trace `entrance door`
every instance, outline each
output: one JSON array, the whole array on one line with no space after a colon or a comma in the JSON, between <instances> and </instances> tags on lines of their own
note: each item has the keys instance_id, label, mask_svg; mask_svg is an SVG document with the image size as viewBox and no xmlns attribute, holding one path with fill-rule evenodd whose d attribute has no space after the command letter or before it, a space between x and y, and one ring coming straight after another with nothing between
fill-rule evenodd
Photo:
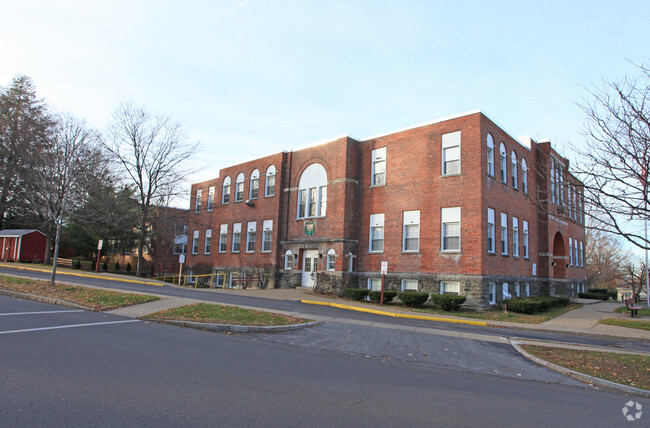
<instances>
[{"instance_id":1,"label":"entrance door","mask_svg":"<svg viewBox=\"0 0 650 428\"><path fill-rule=\"evenodd\" d=\"M315 278L311 275L316 272L318 264L319 258L317 250L305 250L304 253L303 260L302 281L301 285L304 287L313 287L315 282Z\"/></svg>"}]
</instances>

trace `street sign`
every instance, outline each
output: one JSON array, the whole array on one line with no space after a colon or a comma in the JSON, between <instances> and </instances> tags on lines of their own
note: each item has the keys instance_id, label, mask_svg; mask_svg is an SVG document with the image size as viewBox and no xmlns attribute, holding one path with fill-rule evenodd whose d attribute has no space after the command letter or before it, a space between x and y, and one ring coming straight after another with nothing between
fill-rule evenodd
<instances>
[{"instance_id":1,"label":"street sign","mask_svg":"<svg viewBox=\"0 0 650 428\"><path fill-rule=\"evenodd\" d=\"M99 240L98 242L98 246L97 249L100 250L102 249L103 244L103 240Z\"/></svg>"},{"instance_id":2,"label":"street sign","mask_svg":"<svg viewBox=\"0 0 650 428\"><path fill-rule=\"evenodd\" d=\"M185 263L185 256L184 254L180 254L179 257L179 263L181 264Z\"/></svg>"},{"instance_id":3,"label":"street sign","mask_svg":"<svg viewBox=\"0 0 650 428\"><path fill-rule=\"evenodd\" d=\"M383 275L387 274L388 270L388 262L386 261L382 261L381 264L381 274Z\"/></svg>"}]
</instances>

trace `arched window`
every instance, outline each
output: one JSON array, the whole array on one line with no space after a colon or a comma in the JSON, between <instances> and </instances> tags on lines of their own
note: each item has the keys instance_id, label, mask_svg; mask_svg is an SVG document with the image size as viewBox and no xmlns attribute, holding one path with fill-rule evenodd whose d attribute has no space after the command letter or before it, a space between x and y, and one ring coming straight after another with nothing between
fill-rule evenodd
<instances>
[{"instance_id":1,"label":"arched window","mask_svg":"<svg viewBox=\"0 0 650 428\"><path fill-rule=\"evenodd\" d=\"M512 181L513 181L512 185L514 189L518 189L518 169L517 158L516 154L513 150L511 154L512 163L511 167L512 171Z\"/></svg>"},{"instance_id":2,"label":"arched window","mask_svg":"<svg viewBox=\"0 0 650 428\"><path fill-rule=\"evenodd\" d=\"M230 200L230 196L231 180L229 176L226 176L223 182L222 195L222 204L228 204Z\"/></svg>"},{"instance_id":3,"label":"arched window","mask_svg":"<svg viewBox=\"0 0 650 428\"><path fill-rule=\"evenodd\" d=\"M285 252L285 264L284 268L289 270L293 268L293 255L290 249Z\"/></svg>"},{"instance_id":4,"label":"arched window","mask_svg":"<svg viewBox=\"0 0 650 428\"><path fill-rule=\"evenodd\" d=\"M236 187L235 202L239 202L243 201L244 189L244 175L243 173L239 173L236 180Z\"/></svg>"},{"instance_id":5,"label":"arched window","mask_svg":"<svg viewBox=\"0 0 650 428\"><path fill-rule=\"evenodd\" d=\"M329 249L327 253L327 270L330 271L334 271L335 269L336 261L336 257L335 250L333 249Z\"/></svg>"},{"instance_id":6,"label":"arched window","mask_svg":"<svg viewBox=\"0 0 650 428\"><path fill-rule=\"evenodd\" d=\"M487 138L487 171L488 175L493 176L494 176L494 143L492 135L488 133Z\"/></svg>"},{"instance_id":7,"label":"arched window","mask_svg":"<svg viewBox=\"0 0 650 428\"><path fill-rule=\"evenodd\" d=\"M522 189L525 194L529 193L528 192L528 186L527 169L527 165L526 161L523 157L521 161L522 177Z\"/></svg>"},{"instance_id":8,"label":"arched window","mask_svg":"<svg viewBox=\"0 0 650 428\"><path fill-rule=\"evenodd\" d=\"M272 165L268 167L266 172L265 191L265 196L270 197L275 195L275 182L276 168Z\"/></svg>"},{"instance_id":9,"label":"arched window","mask_svg":"<svg viewBox=\"0 0 650 428\"><path fill-rule=\"evenodd\" d=\"M256 168L251 174L250 182L249 199L257 199L259 195L259 172Z\"/></svg>"},{"instance_id":10,"label":"arched window","mask_svg":"<svg viewBox=\"0 0 650 428\"><path fill-rule=\"evenodd\" d=\"M327 182L327 174L324 167L318 163L314 163L307 167L302 174L299 181L298 192L298 209L297 218L322 217L326 216Z\"/></svg>"},{"instance_id":11,"label":"arched window","mask_svg":"<svg viewBox=\"0 0 650 428\"><path fill-rule=\"evenodd\" d=\"M503 183L507 183L507 152L504 143L500 143L500 178Z\"/></svg>"}]
</instances>

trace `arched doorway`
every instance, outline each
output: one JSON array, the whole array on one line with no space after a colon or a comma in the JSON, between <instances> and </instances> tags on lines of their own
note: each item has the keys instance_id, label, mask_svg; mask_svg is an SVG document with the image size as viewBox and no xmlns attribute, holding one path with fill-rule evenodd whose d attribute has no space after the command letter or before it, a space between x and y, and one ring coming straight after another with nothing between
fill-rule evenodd
<instances>
[{"instance_id":1,"label":"arched doorway","mask_svg":"<svg viewBox=\"0 0 650 428\"><path fill-rule=\"evenodd\" d=\"M567 259L565 246L564 241L562 234L558 231L555 235L553 243L553 253L552 260L553 278L566 278L566 269Z\"/></svg>"}]
</instances>

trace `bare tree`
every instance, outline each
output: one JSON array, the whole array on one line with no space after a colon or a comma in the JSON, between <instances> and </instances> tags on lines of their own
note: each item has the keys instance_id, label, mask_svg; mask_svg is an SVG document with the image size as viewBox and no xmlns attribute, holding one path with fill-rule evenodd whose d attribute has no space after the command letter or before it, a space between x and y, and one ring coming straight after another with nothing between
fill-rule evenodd
<instances>
[{"instance_id":1,"label":"bare tree","mask_svg":"<svg viewBox=\"0 0 650 428\"><path fill-rule=\"evenodd\" d=\"M631 287L633 296L634 302L640 302L640 293L646 284L646 271L647 273L645 262L639 261L635 263L631 261L625 265L624 269L623 282Z\"/></svg>"},{"instance_id":2,"label":"bare tree","mask_svg":"<svg viewBox=\"0 0 650 428\"><path fill-rule=\"evenodd\" d=\"M618 280L622 278L626 267L629 263L628 253L624 250L620 240L614 235L596 229L590 228L588 223L585 242L586 244L586 254L587 277L590 288L613 288Z\"/></svg>"},{"instance_id":3,"label":"bare tree","mask_svg":"<svg viewBox=\"0 0 650 428\"><path fill-rule=\"evenodd\" d=\"M149 240L148 226L150 226L153 203L163 196L176 194L184 179L190 172L186 162L198 150L198 144L187 144L180 125L165 116L152 116L146 109L127 103L123 103L118 106L113 115L113 120L108 129L109 139L105 143L106 148L119 164L125 181L134 185L140 208L137 230L139 234L137 275L142 277L143 251Z\"/></svg>"},{"instance_id":4,"label":"bare tree","mask_svg":"<svg viewBox=\"0 0 650 428\"><path fill-rule=\"evenodd\" d=\"M87 189L84 185L87 175L92 175L103 159L97 148L97 134L88 128L84 121L69 115L62 115L58 121L50 142L40 151L29 157L30 170L24 174L23 178L29 185L23 188L22 195L33 210L37 212L51 224L55 230L53 267L51 277L51 285L55 284L58 254L62 227L72 205L77 204L83 199Z\"/></svg>"},{"instance_id":5,"label":"bare tree","mask_svg":"<svg viewBox=\"0 0 650 428\"><path fill-rule=\"evenodd\" d=\"M634 246L644 249L650 248L648 238L632 224L647 219L649 214L648 197L648 171L650 167L650 68L644 64L637 66L639 74L633 77L626 77L620 82L603 82L602 87L596 87L589 91L590 99L579 105L587 116L586 126L583 132L587 145L586 149L576 149L581 160L574 164L574 173L581 178L584 184L585 205L589 207L588 213L594 220L592 227L620 236Z\"/></svg>"}]
</instances>

